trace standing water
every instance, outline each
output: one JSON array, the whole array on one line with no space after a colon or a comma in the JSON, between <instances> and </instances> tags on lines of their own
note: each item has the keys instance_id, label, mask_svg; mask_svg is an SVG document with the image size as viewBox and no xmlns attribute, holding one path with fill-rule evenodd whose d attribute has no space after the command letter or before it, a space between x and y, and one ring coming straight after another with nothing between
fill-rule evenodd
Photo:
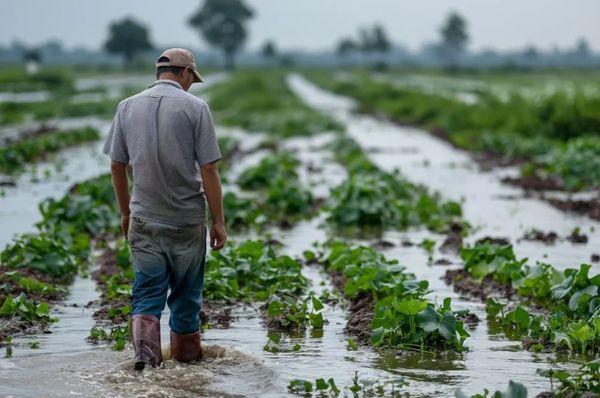
<instances>
[{"instance_id":1,"label":"standing water","mask_svg":"<svg viewBox=\"0 0 600 398\"><path fill-rule=\"evenodd\" d=\"M203 334L206 358L200 365L180 365L168 360L164 369L149 369L135 373L131 368L132 350L116 352L102 346L91 346L84 342L92 325L91 310L81 307L96 297L93 284L87 279L78 279L64 305L58 308L60 320L50 335L16 339L13 358L0 361L0 394L19 396L148 396L167 397L200 396L286 396L289 380L297 378L311 380L334 377L338 387L349 386L357 370L360 378L384 381L403 376L409 384L405 389L413 396L451 397L458 387L469 393L481 392L483 388L504 389L509 378L524 383L533 394L550 388L548 382L536 374L536 368L545 368L555 360L551 355L535 354L517 349L520 344L488 329L482 303L462 299L440 280L446 268L429 265L427 253L421 248L396 246L385 253L387 257L397 259L418 277L430 281L431 297L439 302L444 297L452 297L455 307L469 309L483 320L470 332L469 351L462 355L441 355L437 357L418 353L377 352L364 347L348 352L344 329L347 314L343 305L326 306L324 316L327 320L323 332L284 338L281 352L273 353L262 350L269 339L259 311L255 306L239 306L233 310L234 320L229 329L210 329ZM464 199L465 218L480 229L471 238L488 235L505 236L514 241L521 236L525 228L553 229L564 235L576 225L588 228L597 224L555 211L543 202L519 198L509 201L502 198L519 195L519 191L499 184L497 172L481 173L467 156L421 131L397 126L371 117L352 114L350 101L326 93L298 76L292 76L288 81L293 90L308 103L333 115L346 126L347 132L369 151L371 158L384 169L399 168L409 179L439 190L449 198ZM315 196L327 196L329 188L345 179L345 171L332 161L332 153L322 147L330 136L325 135L290 140L283 145L293 150L303 164L301 176L304 183L312 185ZM274 239L284 242L286 253L295 256L310 248L312 242L326 240L326 231L319 227L322 218L301 222L289 230L273 229L269 231ZM523 241L517 247L518 253L536 260L545 258L558 266L572 266L584 261L585 251L565 242L551 248ZM417 243L424 238L439 240L443 238L424 231L386 232L384 239L395 242L407 239ZM315 292L334 289L319 268L308 266L304 270ZM259 158L248 156L232 168L229 174L234 175ZM32 338L41 341L41 350L27 350L27 342ZM163 346L168 340L167 311L163 317ZM309 164L324 168L319 174L307 172ZM88 157L101 159L97 145L87 149L96 154ZM591 243L598 243L598 235L590 233ZM297 343L302 347L297 353L290 348ZM9 216L0 214L4 226ZM237 240L255 236L237 236ZM36 221L33 217L27 222L31 225Z\"/></svg>"}]
</instances>

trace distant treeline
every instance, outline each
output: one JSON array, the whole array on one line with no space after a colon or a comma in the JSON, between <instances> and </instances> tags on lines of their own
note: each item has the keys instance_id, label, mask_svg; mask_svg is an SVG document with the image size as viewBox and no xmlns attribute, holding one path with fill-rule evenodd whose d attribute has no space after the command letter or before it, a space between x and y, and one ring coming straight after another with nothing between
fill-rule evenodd
<instances>
[{"instance_id":1,"label":"distant treeline","mask_svg":"<svg viewBox=\"0 0 600 398\"><path fill-rule=\"evenodd\" d=\"M285 63L289 65L306 66L350 66L373 65L438 67L444 65L444 59L440 58L436 44L429 44L414 53L394 44L388 52L380 54L376 53L363 54L358 52L341 55L335 50L319 52L293 51L285 52ZM503 52L488 50L475 52L466 50L461 57L461 66L466 67L499 67L520 69L554 67L600 67L600 54L575 48L562 50L543 51L530 47L521 51ZM57 42L50 42L37 47L43 63L49 65L75 65L120 66L124 62L122 58L104 51L81 48L65 49ZM22 64L27 49L23 44L13 43L10 47L0 45L0 64ZM251 52L242 50L236 58L237 64L241 66L259 66L272 64L272 60L264 56L262 51ZM222 57L218 51L194 51L199 62L205 66L218 67L222 65ZM159 50L153 50L140 57L139 62L149 61L151 65Z\"/></svg>"}]
</instances>

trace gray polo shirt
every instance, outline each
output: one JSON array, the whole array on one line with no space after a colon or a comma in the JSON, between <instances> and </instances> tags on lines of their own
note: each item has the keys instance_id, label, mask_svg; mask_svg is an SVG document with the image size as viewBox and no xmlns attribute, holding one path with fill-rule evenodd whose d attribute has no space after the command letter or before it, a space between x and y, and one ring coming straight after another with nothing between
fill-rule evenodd
<instances>
[{"instance_id":1,"label":"gray polo shirt","mask_svg":"<svg viewBox=\"0 0 600 398\"><path fill-rule=\"evenodd\" d=\"M103 150L114 161L131 164L133 172L133 190L130 204L131 216L181 226L206 222L206 204L199 171L199 166L219 160L221 156L209 108L203 100L184 91L177 82L169 80L158 80L144 91L120 102Z\"/></svg>"}]
</instances>

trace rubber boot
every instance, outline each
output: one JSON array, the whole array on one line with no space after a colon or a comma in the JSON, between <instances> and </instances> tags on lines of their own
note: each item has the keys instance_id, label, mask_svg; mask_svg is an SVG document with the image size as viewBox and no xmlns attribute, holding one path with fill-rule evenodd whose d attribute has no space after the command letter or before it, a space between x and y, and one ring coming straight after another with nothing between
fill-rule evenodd
<instances>
[{"instance_id":1,"label":"rubber boot","mask_svg":"<svg viewBox=\"0 0 600 398\"><path fill-rule=\"evenodd\" d=\"M134 363L135 370L142 370L148 364L154 367L159 365L163 362L160 337L160 322L158 318L152 315L139 314L132 316L132 339L135 352Z\"/></svg>"},{"instance_id":2,"label":"rubber boot","mask_svg":"<svg viewBox=\"0 0 600 398\"><path fill-rule=\"evenodd\" d=\"M200 331L188 334L179 334L172 331L170 333L170 338L171 358L172 358L180 362L190 362L198 360L202 358L201 337Z\"/></svg>"}]
</instances>

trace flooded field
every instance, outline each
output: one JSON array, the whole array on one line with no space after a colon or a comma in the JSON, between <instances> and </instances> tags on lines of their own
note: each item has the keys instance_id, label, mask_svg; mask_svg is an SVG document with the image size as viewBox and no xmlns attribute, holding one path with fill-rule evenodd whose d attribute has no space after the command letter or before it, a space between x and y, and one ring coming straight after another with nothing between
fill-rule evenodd
<instances>
[{"instance_id":1,"label":"flooded field","mask_svg":"<svg viewBox=\"0 0 600 398\"><path fill-rule=\"evenodd\" d=\"M487 390L505 390L509 380L525 385L531 397L551 389L550 382L538 369L576 369L588 356L552 349L527 350L522 347L523 333L510 334L487 315L485 301L457 291L445 279L448 270L462 270L465 259L455 250L444 248L452 226L466 221L459 246L472 247L485 238L503 239L511 245L517 258L529 258L529 264L546 263L561 271L591 262L590 275L598 275L600 264L591 260L600 249L600 222L585 216L564 212L522 189L502 182L503 177L518 175L518 167L509 164L484 170L472 155L422 129L406 126L376 115L356 112L356 100L326 90L299 73L282 73L286 89L314 115L314 130L301 134L287 134L291 124L297 131L305 127L293 117L280 124L275 116L261 113L256 119L268 121L269 130L258 128L255 120L236 122L235 116L215 112L220 137L230 137L238 143L236 154L226 161L224 190L259 203L263 191L248 193L241 182L245 172L270 157L288 153L296 159L297 188L306 189L312 199L310 209L294 218L290 209L269 217L277 221L247 228L229 226L230 237L236 244L252 239L280 242L279 255L288 255L302 264L301 273L310 283L301 296L321 297L324 325L283 332L271 328L265 314L265 300L246 298L224 303L209 301L211 306L230 311L227 327L214 323L202 333L205 357L199 364L186 365L167 360L163 368L135 372L130 365L133 352L129 343L119 352L105 342L88 343L91 328L111 324L109 320L96 317L105 287L91 276L102 266L100 257L106 245L92 244L94 256L77 272L64 298L51 304L51 315L59 319L43 334L15 333L9 345L12 354L0 360L0 396L52 396L255 397L274 397L294 395L293 380L333 379L338 389L348 396L378 396L453 397L457 388L469 395ZM478 322L463 322L469 335L464 342L464 350L450 348L438 334L434 345L419 349L361 341L346 328L354 313L355 297L347 296L324 260L311 261L305 252L327 252L325 242L330 238L375 249L389 260L395 260L418 280L429 282L423 298L431 309L439 308L450 297L454 313L471 314ZM407 183L424 187L419 195L455 202L461 207L460 215L431 226L424 221L376 229L375 233L359 224L359 233L346 234L332 224L334 189L360 174L337 158L344 150L335 146L340 138L353 140L382 176L394 176L396 168ZM62 198L74 185L108 173L108 161L100 152L102 139L56 151L51 161L42 160L11 179L0 198L0 245L8 245L15 235L36 231L35 224L43 220L37 206L45 197ZM79 91L105 84L108 98L121 96L126 87L144 87L147 77L96 77L76 81ZM61 129L93 126L104 139L111 119L91 117L55 121ZM219 85L236 77L220 74L207 77L207 91L192 91L199 96L218 103ZM552 244L524 238L532 230L557 233ZM168 354L168 309L162 316L163 351ZM575 231L586 236L585 242L571 238ZM45 96L37 92L30 101L45 101ZM118 234L106 241L111 249ZM449 84L430 81L445 90ZM17 125L6 129L14 132L23 130ZM369 321L361 326L371 332ZM325 394L336 395L328 386ZM272 133L282 127L282 136ZM370 281L376 295L376 281Z\"/></svg>"}]
</instances>

